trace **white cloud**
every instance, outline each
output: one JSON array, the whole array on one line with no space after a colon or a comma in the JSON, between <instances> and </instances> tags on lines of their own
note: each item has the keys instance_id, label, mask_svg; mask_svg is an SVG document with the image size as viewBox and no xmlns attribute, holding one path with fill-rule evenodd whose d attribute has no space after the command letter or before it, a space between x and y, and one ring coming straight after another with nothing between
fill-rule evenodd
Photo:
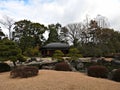
<instances>
[{"instance_id":1,"label":"white cloud","mask_svg":"<svg viewBox=\"0 0 120 90\"><path fill-rule=\"evenodd\" d=\"M100 14L108 18L109 22L111 23L111 27L116 28L114 29L120 30L120 17L119 19L120 13L120 1L118 0L26 0L1 0L0 2L0 18L2 18L1 16L3 15L7 15L17 20L27 19L32 21L41 23L45 24L56 23L58 22L64 25L69 24L67 23L81 22L84 18L85 20L85 16L88 15L92 18L96 17L97 14Z\"/></svg>"}]
</instances>

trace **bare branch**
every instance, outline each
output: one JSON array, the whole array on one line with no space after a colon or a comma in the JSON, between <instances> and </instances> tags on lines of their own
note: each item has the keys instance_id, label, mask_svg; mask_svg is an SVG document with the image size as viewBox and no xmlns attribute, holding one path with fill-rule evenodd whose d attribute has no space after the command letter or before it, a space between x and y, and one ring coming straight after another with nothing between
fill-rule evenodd
<instances>
[{"instance_id":1,"label":"bare branch","mask_svg":"<svg viewBox=\"0 0 120 90\"><path fill-rule=\"evenodd\" d=\"M12 35L11 34L11 30L14 23L14 20L8 16L3 16L3 18L4 19L0 20L0 24L3 25L7 30L8 28L9 34L9 39L11 39Z\"/></svg>"}]
</instances>

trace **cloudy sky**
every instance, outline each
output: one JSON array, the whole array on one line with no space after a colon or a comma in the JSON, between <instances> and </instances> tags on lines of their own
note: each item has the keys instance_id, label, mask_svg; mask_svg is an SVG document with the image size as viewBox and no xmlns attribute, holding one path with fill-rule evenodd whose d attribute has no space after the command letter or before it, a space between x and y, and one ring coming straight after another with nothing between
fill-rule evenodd
<instances>
[{"instance_id":1,"label":"cloudy sky","mask_svg":"<svg viewBox=\"0 0 120 90\"><path fill-rule=\"evenodd\" d=\"M26 19L30 20L34 22L38 22L46 25L48 24L60 22L63 26L64 25L71 23L81 22L85 19L86 15L90 18L94 18L99 14L106 17L110 23L110 26L115 29L118 30L120 30L120 0L0 0L0 19L2 19L2 16L6 15L12 18L16 21L24 19Z\"/></svg>"}]
</instances>

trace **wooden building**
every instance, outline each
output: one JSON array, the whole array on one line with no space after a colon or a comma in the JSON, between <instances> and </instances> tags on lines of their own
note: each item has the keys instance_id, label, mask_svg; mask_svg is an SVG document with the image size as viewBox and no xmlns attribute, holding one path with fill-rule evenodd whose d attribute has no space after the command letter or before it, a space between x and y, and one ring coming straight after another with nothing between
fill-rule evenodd
<instances>
[{"instance_id":1,"label":"wooden building","mask_svg":"<svg viewBox=\"0 0 120 90\"><path fill-rule=\"evenodd\" d=\"M53 56L54 52L57 50L61 50L64 54L68 54L69 49L69 45L65 43L55 42L54 43L50 43L42 47L41 48L41 53L43 57L49 56Z\"/></svg>"}]
</instances>

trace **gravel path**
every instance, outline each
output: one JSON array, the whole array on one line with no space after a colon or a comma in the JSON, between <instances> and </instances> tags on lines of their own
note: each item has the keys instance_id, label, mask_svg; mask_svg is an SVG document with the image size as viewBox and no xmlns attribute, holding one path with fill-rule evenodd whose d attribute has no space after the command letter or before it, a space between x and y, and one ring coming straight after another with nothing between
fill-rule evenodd
<instances>
[{"instance_id":1,"label":"gravel path","mask_svg":"<svg viewBox=\"0 0 120 90\"><path fill-rule=\"evenodd\" d=\"M104 79L100 79L91 77L89 77L81 73L73 72L67 72L47 70L40 70L39 73L39 75L34 77L28 78L24 78L20 79L22 78L11 79L9 76L9 72L5 73L0 73L0 90L120 90L120 83Z\"/></svg>"}]
</instances>

